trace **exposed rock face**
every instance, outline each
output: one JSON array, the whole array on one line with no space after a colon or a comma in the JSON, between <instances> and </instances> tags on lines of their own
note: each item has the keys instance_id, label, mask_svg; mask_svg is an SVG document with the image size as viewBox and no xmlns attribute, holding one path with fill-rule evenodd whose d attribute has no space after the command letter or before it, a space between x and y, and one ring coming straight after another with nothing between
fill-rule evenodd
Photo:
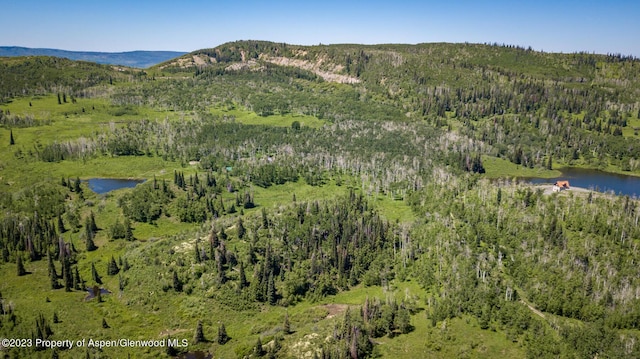
<instances>
[{"instance_id":1,"label":"exposed rock face","mask_svg":"<svg viewBox=\"0 0 640 359\"><path fill-rule=\"evenodd\" d=\"M325 63L324 58L319 58L314 62L299 59L295 59L284 57L275 57L262 54L260 57L261 60L283 66L291 66L300 68L305 70L310 71L323 78L325 81L351 84L361 82L358 78L338 73L344 68L342 66L329 63Z\"/></svg>"}]
</instances>

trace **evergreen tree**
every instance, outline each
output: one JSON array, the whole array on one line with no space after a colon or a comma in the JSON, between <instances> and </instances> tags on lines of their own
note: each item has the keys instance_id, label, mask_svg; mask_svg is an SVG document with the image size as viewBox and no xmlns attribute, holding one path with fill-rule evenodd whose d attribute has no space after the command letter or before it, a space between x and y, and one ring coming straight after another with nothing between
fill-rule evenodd
<instances>
[{"instance_id":1,"label":"evergreen tree","mask_svg":"<svg viewBox=\"0 0 640 359\"><path fill-rule=\"evenodd\" d=\"M58 311L54 311L53 316L53 323L55 323L55 324L59 323L59 318L57 312Z\"/></svg>"},{"instance_id":2,"label":"evergreen tree","mask_svg":"<svg viewBox=\"0 0 640 359\"><path fill-rule=\"evenodd\" d=\"M98 229L98 228L95 221L95 217L93 211L91 211L90 214L90 220L89 222L91 230L95 233Z\"/></svg>"},{"instance_id":3,"label":"evergreen tree","mask_svg":"<svg viewBox=\"0 0 640 359\"><path fill-rule=\"evenodd\" d=\"M224 263L224 257L220 251L220 254L216 260L217 268L217 280L219 284L223 284L227 281L226 274Z\"/></svg>"},{"instance_id":4,"label":"evergreen tree","mask_svg":"<svg viewBox=\"0 0 640 359\"><path fill-rule=\"evenodd\" d=\"M261 339L258 337L257 341L254 347L253 354L256 357L262 357L265 353L262 344Z\"/></svg>"},{"instance_id":5,"label":"evergreen tree","mask_svg":"<svg viewBox=\"0 0 640 359\"><path fill-rule=\"evenodd\" d=\"M169 344L168 344L165 351L168 356L171 357L176 357L179 353L177 349L173 346ZM171 338L170 336L168 337L169 343L171 343Z\"/></svg>"},{"instance_id":6,"label":"evergreen tree","mask_svg":"<svg viewBox=\"0 0 640 359\"><path fill-rule=\"evenodd\" d=\"M217 339L216 340L218 344L223 345L228 342L230 338L229 337L227 334L226 329L224 323L220 323L222 324L218 327Z\"/></svg>"},{"instance_id":7,"label":"evergreen tree","mask_svg":"<svg viewBox=\"0 0 640 359\"><path fill-rule=\"evenodd\" d=\"M113 256L112 256L110 261L109 262L107 270L107 274L112 276L118 274L119 270L118 266Z\"/></svg>"},{"instance_id":8,"label":"evergreen tree","mask_svg":"<svg viewBox=\"0 0 640 359\"><path fill-rule=\"evenodd\" d=\"M216 229L212 226L209 238L210 244L211 254L211 258L215 258L213 252L220 244L218 237L218 235Z\"/></svg>"},{"instance_id":9,"label":"evergreen tree","mask_svg":"<svg viewBox=\"0 0 640 359\"><path fill-rule=\"evenodd\" d=\"M15 145L15 142L12 130L10 130L10 145Z\"/></svg>"},{"instance_id":10,"label":"evergreen tree","mask_svg":"<svg viewBox=\"0 0 640 359\"><path fill-rule=\"evenodd\" d=\"M196 344L201 342L205 342L206 340L203 333L202 321L198 320L197 325L194 336L194 343Z\"/></svg>"},{"instance_id":11,"label":"evergreen tree","mask_svg":"<svg viewBox=\"0 0 640 359\"><path fill-rule=\"evenodd\" d=\"M61 214L58 214L57 218L58 232L60 233L64 233L67 231L64 225Z\"/></svg>"},{"instance_id":12,"label":"evergreen tree","mask_svg":"<svg viewBox=\"0 0 640 359\"><path fill-rule=\"evenodd\" d=\"M248 283L247 282L244 265L242 261L240 261L239 266L239 285L240 289L247 287Z\"/></svg>"},{"instance_id":13,"label":"evergreen tree","mask_svg":"<svg viewBox=\"0 0 640 359\"><path fill-rule=\"evenodd\" d=\"M52 257L50 253L49 252L47 256L48 258L48 273L50 277L51 289L56 289L60 288L60 286L58 282L58 277Z\"/></svg>"},{"instance_id":14,"label":"evergreen tree","mask_svg":"<svg viewBox=\"0 0 640 359\"><path fill-rule=\"evenodd\" d=\"M266 212L266 211L263 207L261 211L262 221L262 227L265 229L269 228L269 223L268 218Z\"/></svg>"},{"instance_id":15,"label":"evergreen tree","mask_svg":"<svg viewBox=\"0 0 640 359\"><path fill-rule=\"evenodd\" d=\"M74 192L79 193L83 192L82 191L81 185L81 181L78 176L75 180L74 183Z\"/></svg>"},{"instance_id":16,"label":"evergreen tree","mask_svg":"<svg viewBox=\"0 0 640 359\"><path fill-rule=\"evenodd\" d=\"M270 273L267 284L267 286L266 301L271 305L275 305L276 303L276 292L275 283L273 275L273 273Z\"/></svg>"},{"instance_id":17,"label":"evergreen tree","mask_svg":"<svg viewBox=\"0 0 640 359\"><path fill-rule=\"evenodd\" d=\"M93 233L90 228L87 228L85 232L86 238L85 237L86 250L89 252L96 250L97 248L94 241L93 240Z\"/></svg>"},{"instance_id":18,"label":"evergreen tree","mask_svg":"<svg viewBox=\"0 0 640 359\"><path fill-rule=\"evenodd\" d=\"M82 279L79 274L79 272L77 266L74 267L73 283L73 287L77 290L82 290L84 286L84 283Z\"/></svg>"},{"instance_id":19,"label":"evergreen tree","mask_svg":"<svg viewBox=\"0 0 640 359\"><path fill-rule=\"evenodd\" d=\"M40 312L36 318L36 324L35 328L36 330L35 335L35 339L48 339L53 333L49 324L42 313L41 314Z\"/></svg>"},{"instance_id":20,"label":"evergreen tree","mask_svg":"<svg viewBox=\"0 0 640 359\"><path fill-rule=\"evenodd\" d=\"M75 287L74 282L74 280L71 268L71 264L69 259L66 255L62 260L62 264L63 278L64 283L65 291L69 292Z\"/></svg>"},{"instance_id":21,"label":"evergreen tree","mask_svg":"<svg viewBox=\"0 0 640 359\"><path fill-rule=\"evenodd\" d=\"M20 276L26 275L27 273L23 264L22 257L23 256L19 255L18 254L16 262L17 266L17 275Z\"/></svg>"},{"instance_id":22,"label":"evergreen tree","mask_svg":"<svg viewBox=\"0 0 640 359\"><path fill-rule=\"evenodd\" d=\"M95 267L94 263L92 263L91 266L91 270L93 281L98 284L102 284L101 278L100 277Z\"/></svg>"},{"instance_id":23,"label":"evergreen tree","mask_svg":"<svg viewBox=\"0 0 640 359\"><path fill-rule=\"evenodd\" d=\"M550 153L548 160L546 168L549 170L552 170L552 156Z\"/></svg>"},{"instance_id":24,"label":"evergreen tree","mask_svg":"<svg viewBox=\"0 0 640 359\"><path fill-rule=\"evenodd\" d=\"M127 271L130 267L130 266L126 257L125 258L123 261L122 269L123 271Z\"/></svg>"},{"instance_id":25,"label":"evergreen tree","mask_svg":"<svg viewBox=\"0 0 640 359\"><path fill-rule=\"evenodd\" d=\"M136 238L134 238L131 226L131 223L128 217L125 217L124 223L125 231L125 240L130 241L132 241Z\"/></svg>"},{"instance_id":26,"label":"evergreen tree","mask_svg":"<svg viewBox=\"0 0 640 359\"><path fill-rule=\"evenodd\" d=\"M237 231L238 237L239 239L243 239L246 233L246 230L243 224L243 222L242 217L238 217L238 221L237 225L238 229Z\"/></svg>"},{"instance_id":27,"label":"evergreen tree","mask_svg":"<svg viewBox=\"0 0 640 359\"><path fill-rule=\"evenodd\" d=\"M61 105L62 103L60 93L58 93L57 96L58 104Z\"/></svg>"},{"instance_id":28,"label":"evergreen tree","mask_svg":"<svg viewBox=\"0 0 640 359\"><path fill-rule=\"evenodd\" d=\"M194 248L194 258L196 263L200 263L202 260L200 250L197 242L196 241Z\"/></svg>"},{"instance_id":29,"label":"evergreen tree","mask_svg":"<svg viewBox=\"0 0 640 359\"><path fill-rule=\"evenodd\" d=\"M173 289L177 292L182 292L183 286L183 285L178 276L177 271L174 271L173 274Z\"/></svg>"},{"instance_id":30,"label":"evergreen tree","mask_svg":"<svg viewBox=\"0 0 640 359\"><path fill-rule=\"evenodd\" d=\"M102 321L102 328L106 329L110 328L110 327L106 321L106 320L103 316Z\"/></svg>"}]
</instances>

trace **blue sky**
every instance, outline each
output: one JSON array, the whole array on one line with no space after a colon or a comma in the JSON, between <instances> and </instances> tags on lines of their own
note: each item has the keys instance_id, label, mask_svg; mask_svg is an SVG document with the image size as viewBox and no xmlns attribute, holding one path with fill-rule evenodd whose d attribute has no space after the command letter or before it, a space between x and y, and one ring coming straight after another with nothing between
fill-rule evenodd
<instances>
[{"instance_id":1,"label":"blue sky","mask_svg":"<svg viewBox=\"0 0 640 359\"><path fill-rule=\"evenodd\" d=\"M483 42L513 44L551 52L568 52L579 51L629 54L640 57L640 1L543 0L451 1L347 1L328 0L321 2L295 1L206 1L126 0L100 1L0 0L2 11L0 30L0 45L55 48L68 50L101 51L164 50L189 51L216 46L225 42L246 39L268 40L296 44L364 43Z\"/></svg>"}]
</instances>

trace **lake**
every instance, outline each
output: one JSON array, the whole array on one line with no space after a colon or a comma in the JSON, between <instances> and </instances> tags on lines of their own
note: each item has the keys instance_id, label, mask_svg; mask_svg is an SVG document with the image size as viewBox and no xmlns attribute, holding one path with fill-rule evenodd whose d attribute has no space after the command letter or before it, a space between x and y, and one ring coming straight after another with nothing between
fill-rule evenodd
<instances>
[{"instance_id":1,"label":"lake","mask_svg":"<svg viewBox=\"0 0 640 359\"><path fill-rule=\"evenodd\" d=\"M640 177L605 172L591 169L575 168L561 168L562 175L556 178L522 178L520 179L535 184L555 183L556 180L569 180L570 186L581 187L602 192L607 192L612 191L616 194L634 196L638 197L640 194Z\"/></svg>"},{"instance_id":2,"label":"lake","mask_svg":"<svg viewBox=\"0 0 640 359\"><path fill-rule=\"evenodd\" d=\"M136 179L125 179L103 178L92 178L87 181L90 189L94 192L98 194L105 194L114 190L125 188L131 188L135 187L138 183L142 183L146 180Z\"/></svg>"}]
</instances>

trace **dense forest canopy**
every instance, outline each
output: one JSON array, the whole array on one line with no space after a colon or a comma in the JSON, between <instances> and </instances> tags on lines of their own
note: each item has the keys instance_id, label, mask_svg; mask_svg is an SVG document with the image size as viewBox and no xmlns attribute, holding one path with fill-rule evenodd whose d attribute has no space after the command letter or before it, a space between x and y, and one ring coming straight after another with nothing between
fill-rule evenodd
<instances>
[{"instance_id":1,"label":"dense forest canopy","mask_svg":"<svg viewBox=\"0 0 640 359\"><path fill-rule=\"evenodd\" d=\"M163 348L8 348L8 356L167 357L200 350L224 357L298 357L347 358L384 356L469 357L639 357L640 284L637 266L640 204L636 198L576 190L553 193L546 188L512 180L526 173L550 177L562 166L578 166L640 176L640 60L622 55L555 54L496 44L340 45L301 46L260 41L239 41L193 52L143 71L47 57L0 58L0 272L7 280L0 284L0 335L11 338L64 340L92 336L106 341L125 337L172 340ZM91 191L85 180L95 177L147 179L136 187L99 195Z\"/></svg>"}]
</instances>

